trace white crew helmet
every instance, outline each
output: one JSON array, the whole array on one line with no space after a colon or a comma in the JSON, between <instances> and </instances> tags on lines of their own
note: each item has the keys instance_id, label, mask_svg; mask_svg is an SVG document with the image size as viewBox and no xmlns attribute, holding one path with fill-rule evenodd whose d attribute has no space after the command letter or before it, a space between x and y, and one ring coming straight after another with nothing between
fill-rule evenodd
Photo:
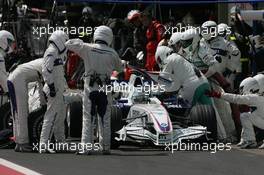
<instances>
[{"instance_id":1,"label":"white crew helmet","mask_svg":"<svg viewBox=\"0 0 264 175\"><path fill-rule=\"evenodd\" d=\"M15 42L15 39L13 35L9 32L5 30L1 30L0 33L0 48L2 48L6 53L10 53L13 52L12 44Z\"/></svg>"},{"instance_id":2,"label":"white crew helmet","mask_svg":"<svg viewBox=\"0 0 264 175\"><path fill-rule=\"evenodd\" d=\"M102 25L98 27L97 27L94 33L94 34L93 38L94 42L99 41L104 41L109 47L112 43L113 39L113 34L112 29L107 26Z\"/></svg>"},{"instance_id":3,"label":"white crew helmet","mask_svg":"<svg viewBox=\"0 0 264 175\"><path fill-rule=\"evenodd\" d=\"M169 48L171 47L163 46L159 46L156 51L155 56L156 63L159 65L160 69L164 69L163 68L167 63L167 57L173 53L173 49Z\"/></svg>"},{"instance_id":4,"label":"white crew helmet","mask_svg":"<svg viewBox=\"0 0 264 175\"><path fill-rule=\"evenodd\" d=\"M91 15L93 12L92 8L88 6L87 6L83 8L82 12L83 16L85 14Z\"/></svg>"},{"instance_id":5,"label":"white crew helmet","mask_svg":"<svg viewBox=\"0 0 264 175\"><path fill-rule=\"evenodd\" d=\"M176 32L172 34L168 43L170 45L168 46L173 46L178 43L180 42L181 38L181 32Z\"/></svg>"},{"instance_id":6,"label":"white crew helmet","mask_svg":"<svg viewBox=\"0 0 264 175\"><path fill-rule=\"evenodd\" d=\"M139 10L131 10L127 15L127 19L130 21L135 20L133 19L139 18L141 13L140 12Z\"/></svg>"},{"instance_id":7,"label":"white crew helmet","mask_svg":"<svg viewBox=\"0 0 264 175\"><path fill-rule=\"evenodd\" d=\"M257 83L258 81L259 87L259 92L260 94L264 94L264 74L258 74L252 78L256 79Z\"/></svg>"},{"instance_id":8,"label":"white crew helmet","mask_svg":"<svg viewBox=\"0 0 264 175\"><path fill-rule=\"evenodd\" d=\"M66 50L65 42L69 40L69 39L68 35L64 32L60 30L56 30L56 31L52 33L49 39L49 42L54 44L57 48L59 52L59 54L60 54L64 53L67 49Z\"/></svg>"},{"instance_id":9,"label":"white crew helmet","mask_svg":"<svg viewBox=\"0 0 264 175\"><path fill-rule=\"evenodd\" d=\"M210 40L213 38L211 37L216 37L218 35L217 31L217 27L218 27L216 23L217 22L211 21L207 21L203 23L201 27L202 31L201 29L201 34L204 39L206 40Z\"/></svg>"},{"instance_id":10,"label":"white crew helmet","mask_svg":"<svg viewBox=\"0 0 264 175\"><path fill-rule=\"evenodd\" d=\"M249 77L245 79L240 83L239 90L240 90L240 94L246 95L247 94L254 94L259 93L260 87L256 79L252 77Z\"/></svg>"},{"instance_id":11,"label":"white crew helmet","mask_svg":"<svg viewBox=\"0 0 264 175\"><path fill-rule=\"evenodd\" d=\"M187 30L181 34L181 45L183 49L187 54L194 51L198 46L200 39L200 38L199 34L197 30L193 28Z\"/></svg>"},{"instance_id":12,"label":"white crew helmet","mask_svg":"<svg viewBox=\"0 0 264 175\"><path fill-rule=\"evenodd\" d=\"M220 25L219 23L217 27L218 29L218 35L223 36L221 37L226 37L227 33L228 29L229 31L229 26L228 25L224 23L220 23Z\"/></svg>"}]
</instances>

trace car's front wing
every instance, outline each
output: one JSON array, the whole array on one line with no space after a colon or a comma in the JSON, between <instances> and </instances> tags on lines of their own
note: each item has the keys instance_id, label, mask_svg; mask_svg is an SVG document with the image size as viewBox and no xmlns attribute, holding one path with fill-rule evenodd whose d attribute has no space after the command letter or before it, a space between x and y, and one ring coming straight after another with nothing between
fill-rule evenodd
<instances>
[{"instance_id":1,"label":"car's front wing","mask_svg":"<svg viewBox=\"0 0 264 175\"><path fill-rule=\"evenodd\" d=\"M149 140L153 142L154 145L159 146L164 146L170 144L177 144L181 141L183 140L196 139L204 135L207 135L207 128L202 126L196 126L185 128L178 128L173 130L173 132L169 133L158 133L154 134L142 127L136 127L124 126L122 129L116 132L120 136L115 138L118 141L126 141L129 139L131 139L135 141L140 142Z\"/></svg>"}]
</instances>

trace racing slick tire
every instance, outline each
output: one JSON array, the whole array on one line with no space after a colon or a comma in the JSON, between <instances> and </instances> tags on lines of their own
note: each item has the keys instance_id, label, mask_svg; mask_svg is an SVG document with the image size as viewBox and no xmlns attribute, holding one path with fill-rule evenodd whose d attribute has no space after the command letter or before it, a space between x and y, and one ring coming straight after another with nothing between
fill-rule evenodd
<instances>
[{"instance_id":1,"label":"racing slick tire","mask_svg":"<svg viewBox=\"0 0 264 175\"><path fill-rule=\"evenodd\" d=\"M71 137L75 137L79 138L81 137L82 129L82 102L72 102L74 103L70 103L67 107L67 117L69 132L69 136Z\"/></svg>"},{"instance_id":2,"label":"racing slick tire","mask_svg":"<svg viewBox=\"0 0 264 175\"><path fill-rule=\"evenodd\" d=\"M0 122L0 131L6 129L12 129L12 125L13 125L12 121L11 108L10 103L7 103L3 105L0 108L0 115L1 113Z\"/></svg>"},{"instance_id":3,"label":"racing slick tire","mask_svg":"<svg viewBox=\"0 0 264 175\"><path fill-rule=\"evenodd\" d=\"M214 109L212 105L196 105L191 109L190 114L191 123L194 125L200 124L198 125L206 126L208 132L209 130L210 134L208 134L209 139L213 140L211 141L216 141L217 139L217 126L216 117Z\"/></svg>"},{"instance_id":4,"label":"racing slick tire","mask_svg":"<svg viewBox=\"0 0 264 175\"><path fill-rule=\"evenodd\" d=\"M116 149L120 146L120 142L116 140L115 141L115 137L119 136L114 132L121 130L119 129L122 129L123 125L122 116L122 109L121 111L120 107L116 106L112 106L111 109L111 149Z\"/></svg>"}]
</instances>

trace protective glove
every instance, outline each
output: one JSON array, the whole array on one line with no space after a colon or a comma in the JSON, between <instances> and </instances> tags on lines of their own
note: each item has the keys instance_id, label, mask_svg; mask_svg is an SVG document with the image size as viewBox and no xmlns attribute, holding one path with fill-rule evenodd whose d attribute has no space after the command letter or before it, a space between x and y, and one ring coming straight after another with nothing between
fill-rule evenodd
<instances>
[{"instance_id":1,"label":"protective glove","mask_svg":"<svg viewBox=\"0 0 264 175\"><path fill-rule=\"evenodd\" d=\"M197 77L200 78L202 76L200 70L196 67L194 67L194 71Z\"/></svg>"},{"instance_id":2,"label":"protective glove","mask_svg":"<svg viewBox=\"0 0 264 175\"><path fill-rule=\"evenodd\" d=\"M49 95L50 93L50 97L55 97L56 95L56 91L54 83L48 85L50 91Z\"/></svg>"},{"instance_id":3,"label":"protective glove","mask_svg":"<svg viewBox=\"0 0 264 175\"><path fill-rule=\"evenodd\" d=\"M223 72L223 76L225 77L229 77L233 72L229 69L225 68L227 69Z\"/></svg>"},{"instance_id":4,"label":"protective glove","mask_svg":"<svg viewBox=\"0 0 264 175\"><path fill-rule=\"evenodd\" d=\"M221 98L221 92L215 91L214 90L210 91L209 90L205 92L205 95L209 97L220 98Z\"/></svg>"},{"instance_id":5,"label":"protective glove","mask_svg":"<svg viewBox=\"0 0 264 175\"><path fill-rule=\"evenodd\" d=\"M222 62L222 60L221 56L217 55L213 58L216 58L214 59L220 63Z\"/></svg>"}]
</instances>

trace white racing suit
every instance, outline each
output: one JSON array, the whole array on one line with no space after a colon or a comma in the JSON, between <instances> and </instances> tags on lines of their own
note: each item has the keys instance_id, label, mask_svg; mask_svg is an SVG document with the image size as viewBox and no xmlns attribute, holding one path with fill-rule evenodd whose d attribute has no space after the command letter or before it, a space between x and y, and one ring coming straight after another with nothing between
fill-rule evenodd
<instances>
[{"instance_id":1,"label":"white racing suit","mask_svg":"<svg viewBox=\"0 0 264 175\"><path fill-rule=\"evenodd\" d=\"M214 70L214 66L218 64L218 61L214 59L213 55L212 54L212 49L202 42L200 42L199 45L193 52L187 53L183 51L183 55L187 61L188 61L191 63L201 71L204 73L205 72L210 71L210 69ZM218 110L213 100L213 106L215 110L217 123L218 137L218 138L223 140L227 138L227 134L220 115L219 114Z\"/></svg>"},{"instance_id":2,"label":"white racing suit","mask_svg":"<svg viewBox=\"0 0 264 175\"><path fill-rule=\"evenodd\" d=\"M231 94L227 93L222 93L221 98L231 103L248 105L250 108L250 112L245 112L241 114L240 118L242 126L241 140L245 141L256 141L255 133L254 130L253 126L255 126L261 129L264 129L264 97L256 94L240 95Z\"/></svg>"},{"instance_id":3,"label":"white racing suit","mask_svg":"<svg viewBox=\"0 0 264 175\"><path fill-rule=\"evenodd\" d=\"M43 92L45 93L47 100L47 110L44 116L43 124L40 139L40 145L47 144L50 139L54 133L56 143L57 142L65 142L65 125L64 123L66 115L66 108L63 97L63 94L67 86L65 78L64 73L63 61L65 54L59 54L57 49L54 45L50 44L48 48L45 52L43 60L44 60L42 67L42 73L45 84L43 88ZM53 97L50 96L50 90L48 85L54 84L56 95Z\"/></svg>"},{"instance_id":4,"label":"white racing suit","mask_svg":"<svg viewBox=\"0 0 264 175\"><path fill-rule=\"evenodd\" d=\"M218 36L213 38L209 41L204 40L206 39L201 39L201 44L207 45L207 47L210 47L212 52L211 55L215 57L218 57L218 63L214 65L213 65L211 69L209 68L208 72L206 73L208 77L217 72L221 73L228 81L231 85L232 90L236 73L240 73L241 71L241 66L240 57L241 55L239 49L232 43L226 40L222 37Z\"/></svg>"},{"instance_id":5,"label":"white racing suit","mask_svg":"<svg viewBox=\"0 0 264 175\"><path fill-rule=\"evenodd\" d=\"M41 58L30 62L20 65L12 72L10 74L8 78L7 84L11 103L13 120L14 122L14 134L16 143L21 144L28 144L29 142L28 129L28 115L29 111L28 104L28 84L31 82L39 82L41 88L42 77L41 79L41 71L42 73L41 67L43 63L43 59Z\"/></svg>"},{"instance_id":6,"label":"white racing suit","mask_svg":"<svg viewBox=\"0 0 264 175\"><path fill-rule=\"evenodd\" d=\"M8 92L7 83L8 73L6 72L5 61L4 56L5 58L5 54L0 48L0 107L5 103L9 100L8 99L7 96L1 95L1 93L6 93Z\"/></svg>"},{"instance_id":7,"label":"white racing suit","mask_svg":"<svg viewBox=\"0 0 264 175\"><path fill-rule=\"evenodd\" d=\"M175 53L173 53L167 58L168 62L165 66L163 70L160 75L161 77L158 79L162 81L162 74L167 73L169 73L172 79L172 83L171 87L167 87L171 90L168 91L176 91L180 90L180 92L184 99L188 101L193 107L196 103L203 104L208 104L208 105L212 104L212 102L210 98L205 95L206 91L210 90L210 87L208 82L204 75L196 68L190 63L181 56Z\"/></svg>"},{"instance_id":8,"label":"white racing suit","mask_svg":"<svg viewBox=\"0 0 264 175\"><path fill-rule=\"evenodd\" d=\"M183 49L183 54L184 58L195 66L204 73L204 72L208 71L209 68L218 63L217 60L215 60L212 54L212 49L207 45L203 42L199 42L199 46L192 52L186 53Z\"/></svg>"},{"instance_id":9,"label":"white racing suit","mask_svg":"<svg viewBox=\"0 0 264 175\"><path fill-rule=\"evenodd\" d=\"M70 50L76 53L84 60L85 70L84 86L83 105L83 119L82 138L81 140L82 144L93 144L93 127L92 120L98 115L102 119L98 121L102 123L102 134L98 134L103 136L102 144L103 150L108 151L110 150L111 132L111 108L112 100L111 93L107 93L103 90L99 90L107 84L107 82L111 75L114 70L118 71L122 71L122 63L117 53L111 48L106 45L102 44L91 44L83 43L83 41L78 39L73 39L66 42L66 47ZM101 81L101 86L100 84L98 81Z\"/></svg>"},{"instance_id":10,"label":"white racing suit","mask_svg":"<svg viewBox=\"0 0 264 175\"><path fill-rule=\"evenodd\" d=\"M206 76L208 77L212 75L216 72L220 73L223 76L222 81L218 79L219 84L223 87L225 91L230 93L233 92L234 85L234 81L236 77L237 73L241 73L241 66L240 57L241 55L239 49L232 43L220 36L218 36L213 38L209 42L204 39L201 40L201 43L203 43L209 47L210 47L212 52L211 55L212 55L216 58L217 56L218 63L213 65L212 67L207 70ZM224 117L227 115L221 114L221 117L224 125L226 129L227 135L231 140L235 140L234 136L236 135L235 127L235 123L230 121L230 117ZM239 120L240 114L238 106L234 104L230 104L231 106L231 111L233 118L236 123L239 123ZM224 108L224 107L219 100L215 100L217 108ZM214 78L216 78L215 75Z\"/></svg>"}]
</instances>

